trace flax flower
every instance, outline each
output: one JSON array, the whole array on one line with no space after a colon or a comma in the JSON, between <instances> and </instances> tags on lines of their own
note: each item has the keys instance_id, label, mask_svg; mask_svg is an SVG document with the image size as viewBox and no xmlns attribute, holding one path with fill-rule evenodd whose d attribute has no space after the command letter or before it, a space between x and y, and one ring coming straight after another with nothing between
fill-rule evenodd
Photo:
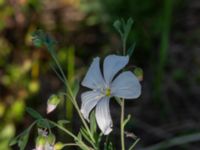
<instances>
[{"instance_id":1,"label":"flax flower","mask_svg":"<svg viewBox=\"0 0 200 150\"><path fill-rule=\"evenodd\" d=\"M85 92L81 95L82 104L81 107L81 111L85 119L89 120L88 118L90 113L92 109L96 106L95 111L95 115L97 123L99 127L103 133L105 135L109 134L112 130L112 121L110 113L109 102L111 97L117 97L127 99L134 99L139 97L141 93L141 86L137 78L132 72L128 71L123 72L116 76L116 75L120 70L126 66L129 60L129 56L127 56L108 55L105 59L103 65L103 76L100 69L100 59L99 57L95 58L94 59L86 75L81 84L85 87L86 87L92 90Z\"/></svg>"}]
</instances>

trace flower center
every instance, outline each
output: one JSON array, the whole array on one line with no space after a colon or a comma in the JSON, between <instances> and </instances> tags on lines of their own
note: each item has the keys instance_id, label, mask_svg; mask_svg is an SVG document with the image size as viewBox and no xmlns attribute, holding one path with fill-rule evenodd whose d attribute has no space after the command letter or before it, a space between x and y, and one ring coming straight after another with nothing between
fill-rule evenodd
<instances>
[{"instance_id":1,"label":"flower center","mask_svg":"<svg viewBox=\"0 0 200 150\"><path fill-rule=\"evenodd\" d=\"M111 97L111 89L109 88L108 87L105 91L105 95L109 97L110 95Z\"/></svg>"}]
</instances>

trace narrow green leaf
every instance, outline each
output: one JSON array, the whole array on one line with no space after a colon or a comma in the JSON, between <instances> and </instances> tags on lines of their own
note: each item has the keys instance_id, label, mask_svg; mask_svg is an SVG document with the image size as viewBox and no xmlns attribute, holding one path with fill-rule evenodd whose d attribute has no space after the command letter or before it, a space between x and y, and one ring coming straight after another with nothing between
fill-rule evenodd
<instances>
[{"instance_id":1,"label":"narrow green leaf","mask_svg":"<svg viewBox=\"0 0 200 150\"><path fill-rule=\"evenodd\" d=\"M101 140L103 135L102 131L98 136L97 144L100 145Z\"/></svg>"},{"instance_id":2,"label":"narrow green leaf","mask_svg":"<svg viewBox=\"0 0 200 150\"><path fill-rule=\"evenodd\" d=\"M123 37L122 26L121 22L118 20L116 20L113 24L114 28L117 30L121 37Z\"/></svg>"},{"instance_id":3,"label":"narrow green leaf","mask_svg":"<svg viewBox=\"0 0 200 150\"><path fill-rule=\"evenodd\" d=\"M91 141L89 134L87 133L87 129L86 131L83 127L80 131L84 138L89 142Z\"/></svg>"},{"instance_id":4,"label":"narrow green leaf","mask_svg":"<svg viewBox=\"0 0 200 150\"><path fill-rule=\"evenodd\" d=\"M130 58L131 57L135 49L136 45L135 41L127 51L127 56L128 54Z\"/></svg>"},{"instance_id":5,"label":"narrow green leaf","mask_svg":"<svg viewBox=\"0 0 200 150\"><path fill-rule=\"evenodd\" d=\"M81 134L85 139L86 140L93 145L94 144L91 139L90 136L85 128L81 128L80 131Z\"/></svg>"},{"instance_id":6,"label":"narrow green leaf","mask_svg":"<svg viewBox=\"0 0 200 150\"><path fill-rule=\"evenodd\" d=\"M127 38L131 30L132 26L134 22L133 22L132 18L129 18L126 24L125 25L124 31L125 33L125 37Z\"/></svg>"},{"instance_id":7,"label":"narrow green leaf","mask_svg":"<svg viewBox=\"0 0 200 150\"><path fill-rule=\"evenodd\" d=\"M38 127L43 128L52 128L56 126L52 124L46 119L39 119L41 120L37 120L37 123Z\"/></svg>"},{"instance_id":8,"label":"narrow green leaf","mask_svg":"<svg viewBox=\"0 0 200 150\"><path fill-rule=\"evenodd\" d=\"M33 109L29 107L26 107L26 110L33 118L38 119L42 119L43 118L38 112Z\"/></svg>"},{"instance_id":9,"label":"narrow green leaf","mask_svg":"<svg viewBox=\"0 0 200 150\"><path fill-rule=\"evenodd\" d=\"M80 88L80 84L78 80L75 80L74 82L73 89L73 93L74 97L76 97Z\"/></svg>"},{"instance_id":10,"label":"narrow green leaf","mask_svg":"<svg viewBox=\"0 0 200 150\"><path fill-rule=\"evenodd\" d=\"M19 137L15 137L12 139L11 140L9 143L9 146L13 146L13 145L17 144L18 140Z\"/></svg>"},{"instance_id":11,"label":"narrow green leaf","mask_svg":"<svg viewBox=\"0 0 200 150\"><path fill-rule=\"evenodd\" d=\"M94 110L93 110L90 115L90 129L93 135L96 133L97 126L95 117L95 113Z\"/></svg>"},{"instance_id":12,"label":"narrow green leaf","mask_svg":"<svg viewBox=\"0 0 200 150\"><path fill-rule=\"evenodd\" d=\"M22 141L24 142L24 139L29 138L24 135L28 134L29 134L29 133L33 127L36 123L38 121L34 121L29 127L17 136L10 141L9 146L12 146L18 143L18 146L19 144L22 148L26 145L23 145L26 143L22 144L21 140Z\"/></svg>"},{"instance_id":13,"label":"narrow green leaf","mask_svg":"<svg viewBox=\"0 0 200 150\"><path fill-rule=\"evenodd\" d=\"M131 117L130 113L124 121L123 124L124 128L125 127L127 123L128 123L131 118Z\"/></svg>"},{"instance_id":14,"label":"narrow green leaf","mask_svg":"<svg viewBox=\"0 0 200 150\"><path fill-rule=\"evenodd\" d=\"M18 145L20 149L20 150L24 150L27 144L29 138L30 130L31 129L29 129L25 130L25 131L20 137L18 141Z\"/></svg>"},{"instance_id":15,"label":"narrow green leaf","mask_svg":"<svg viewBox=\"0 0 200 150\"><path fill-rule=\"evenodd\" d=\"M66 124L70 123L70 121L66 120L59 120L58 123L59 125L64 126Z\"/></svg>"},{"instance_id":16,"label":"narrow green leaf","mask_svg":"<svg viewBox=\"0 0 200 150\"><path fill-rule=\"evenodd\" d=\"M78 136L78 140L79 138L81 142L82 140L82 136L81 132L79 132L77 138Z\"/></svg>"}]
</instances>

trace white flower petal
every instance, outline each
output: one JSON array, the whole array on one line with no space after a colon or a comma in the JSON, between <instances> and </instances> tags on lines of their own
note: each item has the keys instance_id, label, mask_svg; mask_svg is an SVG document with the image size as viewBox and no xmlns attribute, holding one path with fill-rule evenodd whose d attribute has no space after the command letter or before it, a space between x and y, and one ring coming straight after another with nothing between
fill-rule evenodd
<instances>
[{"instance_id":1,"label":"white flower petal","mask_svg":"<svg viewBox=\"0 0 200 150\"><path fill-rule=\"evenodd\" d=\"M44 146L37 146L36 149L32 149L35 150L44 150Z\"/></svg>"},{"instance_id":2,"label":"white flower petal","mask_svg":"<svg viewBox=\"0 0 200 150\"><path fill-rule=\"evenodd\" d=\"M116 74L118 72L127 64L129 60L129 56L120 56L114 55L110 55L106 57L104 61L103 67L103 71L106 84L109 85L109 84L113 79L113 78Z\"/></svg>"},{"instance_id":3,"label":"white flower petal","mask_svg":"<svg viewBox=\"0 0 200 150\"><path fill-rule=\"evenodd\" d=\"M132 72L129 71L121 73L115 80L114 78L114 80L111 84L111 92L112 96L120 97L122 98L131 99L139 97L141 93L141 86L137 78Z\"/></svg>"},{"instance_id":4,"label":"white flower petal","mask_svg":"<svg viewBox=\"0 0 200 150\"><path fill-rule=\"evenodd\" d=\"M48 104L47 107L47 114L48 114L55 110L57 106L58 105Z\"/></svg>"},{"instance_id":5,"label":"white flower petal","mask_svg":"<svg viewBox=\"0 0 200 150\"><path fill-rule=\"evenodd\" d=\"M96 106L96 111L95 115L96 117L97 123L99 127L103 133L104 135L108 135L112 130L112 121L110 113L109 102L109 98L107 97L105 97L101 99Z\"/></svg>"},{"instance_id":6,"label":"white flower petal","mask_svg":"<svg viewBox=\"0 0 200 150\"><path fill-rule=\"evenodd\" d=\"M100 66L99 62L100 60L98 56L97 58L95 58L90 66L90 67L86 75L81 84L86 87L93 89L99 89L104 87L104 80L102 76L102 74L100 70Z\"/></svg>"},{"instance_id":7,"label":"white flower petal","mask_svg":"<svg viewBox=\"0 0 200 150\"><path fill-rule=\"evenodd\" d=\"M81 96L82 103L81 106L81 111L85 119L87 119L89 122L89 119L88 119L90 111L91 111L102 97L102 96L99 92L91 91L87 91L89 92L84 92Z\"/></svg>"}]
</instances>

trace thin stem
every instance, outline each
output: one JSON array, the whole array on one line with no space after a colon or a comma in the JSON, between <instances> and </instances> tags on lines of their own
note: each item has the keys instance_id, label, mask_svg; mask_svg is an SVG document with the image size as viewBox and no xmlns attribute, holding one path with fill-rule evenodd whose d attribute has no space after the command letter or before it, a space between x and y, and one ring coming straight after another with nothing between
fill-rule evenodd
<instances>
[{"instance_id":1,"label":"thin stem","mask_svg":"<svg viewBox=\"0 0 200 150\"><path fill-rule=\"evenodd\" d=\"M68 88L68 94L69 92L68 96L71 98L69 98L73 104L78 113L79 116L82 122L86 129L89 134L92 141L93 142L95 142L95 140L87 124L80 111L80 109L74 96L73 95L73 94L70 88Z\"/></svg>"},{"instance_id":2,"label":"thin stem","mask_svg":"<svg viewBox=\"0 0 200 150\"><path fill-rule=\"evenodd\" d=\"M126 53L126 39L122 39L122 42L123 46L122 44L123 48L122 46L123 50L123 54L125 57Z\"/></svg>"},{"instance_id":3,"label":"thin stem","mask_svg":"<svg viewBox=\"0 0 200 150\"><path fill-rule=\"evenodd\" d=\"M55 125L55 126L69 135L81 144L82 148L87 149L89 149L87 145L84 143L72 133L70 131L63 127L52 121L48 121L52 124Z\"/></svg>"},{"instance_id":4,"label":"thin stem","mask_svg":"<svg viewBox=\"0 0 200 150\"><path fill-rule=\"evenodd\" d=\"M81 113L78 105L76 100L74 99L74 106L77 111L81 119L82 122L84 125L86 129L88 132L92 141L92 142L95 142L95 140L84 118L83 117ZM74 97L73 97L74 98Z\"/></svg>"},{"instance_id":5,"label":"thin stem","mask_svg":"<svg viewBox=\"0 0 200 150\"><path fill-rule=\"evenodd\" d=\"M63 147L74 146L79 146L77 144L73 143L66 143L68 144L64 144Z\"/></svg>"},{"instance_id":6,"label":"thin stem","mask_svg":"<svg viewBox=\"0 0 200 150\"><path fill-rule=\"evenodd\" d=\"M133 149L140 140L139 138L137 139L136 140L131 146L129 149L129 150L133 150Z\"/></svg>"},{"instance_id":7,"label":"thin stem","mask_svg":"<svg viewBox=\"0 0 200 150\"><path fill-rule=\"evenodd\" d=\"M56 64L57 65L60 72L65 82L64 83L65 87L66 85L67 91L68 91L70 96L72 97L71 101L73 104L78 113L79 117L80 117L82 122L86 129L89 134L92 141L95 142L94 137L93 137L91 132L88 126L81 113L76 100L73 95L71 88L70 88L67 80L61 67L55 55L52 53L52 56Z\"/></svg>"},{"instance_id":8,"label":"thin stem","mask_svg":"<svg viewBox=\"0 0 200 150\"><path fill-rule=\"evenodd\" d=\"M122 150L125 150L124 133L124 124L123 126L124 118L124 106L125 104L124 99L122 99L121 104L121 113L120 126L121 140L121 146ZM126 39L123 39L123 54L125 57L126 49Z\"/></svg>"},{"instance_id":9,"label":"thin stem","mask_svg":"<svg viewBox=\"0 0 200 150\"><path fill-rule=\"evenodd\" d=\"M121 104L121 119L120 124L121 138L121 146L122 150L125 150L125 146L124 137L124 124L123 126L124 118L124 108L125 102L124 104L124 99L122 99Z\"/></svg>"}]
</instances>

